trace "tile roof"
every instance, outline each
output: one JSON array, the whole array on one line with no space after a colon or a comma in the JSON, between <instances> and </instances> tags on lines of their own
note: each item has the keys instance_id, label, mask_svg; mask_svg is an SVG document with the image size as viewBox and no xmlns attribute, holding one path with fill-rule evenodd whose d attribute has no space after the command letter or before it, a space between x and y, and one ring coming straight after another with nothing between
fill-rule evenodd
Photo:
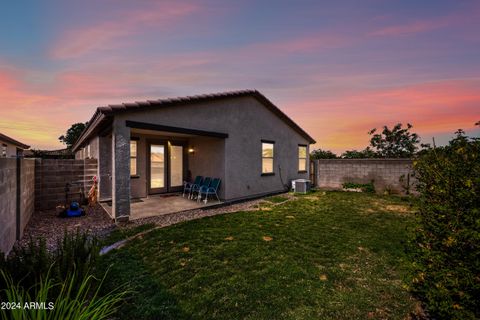
<instances>
[{"instance_id":1,"label":"tile roof","mask_svg":"<svg viewBox=\"0 0 480 320\"><path fill-rule=\"evenodd\" d=\"M128 103L115 104L98 107L92 118L77 142L73 145L73 151L76 151L84 141L92 132L95 126L98 125L98 120L100 116L108 117L121 112L137 110L147 110L152 107L179 106L202 102L240 97L250 96L255 98L274 113L280 118L311 143L315 143L315 140L268 99L257 90L239 90L237 91L233 91L209 94L196 95L190 96L151 100Z\"/></svg>"},{"instance_id":2,"label":"tile roof","mask_svg":"<svg viewBox=\"0 0 480 320\"><path fill-rule=\"evenodd\" d=\"M1 133L0 134L0 141L3 141L17 146L23 149L28 149L31 147L18 141Z\"/></svg>"}]
</instances>

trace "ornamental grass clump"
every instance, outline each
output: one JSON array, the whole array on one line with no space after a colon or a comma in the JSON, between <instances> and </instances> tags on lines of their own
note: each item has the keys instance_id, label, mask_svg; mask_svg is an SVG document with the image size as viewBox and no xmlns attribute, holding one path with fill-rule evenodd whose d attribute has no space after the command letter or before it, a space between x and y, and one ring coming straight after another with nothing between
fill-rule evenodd
<instances>
[{"instance_id":1,"label":"ornamental grass clump","mask_svg":"<svg viewBox=\"0 0 480 320\"><path fill-rule=\"evenodd\" d=\"M48 274L52 281L63 281L74 269L77 274L77 278L83 278L94 272L95 267L99 254L100 247L98 239L86 233L77 231L78 232L70 233L65 232L63 238L59 239L56 246L53 250L47 250L45 240L41 238L35 240L31 238L27 245L23 247L15 247L12 253L7 257L0 256L0 269L5 271L12 278L15 283L21 282L22 286L26 288L32 287ZM3 280L0 277L0 286Z\"/></svg>"},{"instance_id":2,"label":"ornamental grass clump","mask_svg":"<svg viewBox=\"0 0 480 320\"><path fill-rule=\"evenodd\" d=\"M480 139L467 137L463 131L459 130L447 146L430 149L414 162L415 177L418 181L419 202L418 221L414 234L409 246L412 262L412 276L411 289L423 303L427 312L434 319L473 319L480 318L480 305L477 300L480 294Z\"/></svg>"},{"instance_id":3,"label":"ornamental grass clump","mask_svg":"<svg viewBox=\"0 0 480 320\"><path fill-rule=\"evenodd\" d=\"M2 319L105 319L112 318L123 298L130 292L124 288L106 292L101 289L108 274L101 268L97 268L100 248L98 240L87 233L76 232L72 233L65 232L63 238L58 241L55 249L47 250L45 239L30 240L27 246L14 249L12 253L7 257L0 256L0 301L9 303L8 308L4 308L0 312Z\"/></svg>"},{"instance_id":4,"label":"ornamental grass clump","mask_svg":"<svg viewBox=\"0 0 480 320\"><path fill-rule=\"evenodd\" d=\"M12 305L8 308L1 308L0 313L2 319L25 320L53 320L74 319L79 320L86 319L111 319L118 309L125 296L130 292L121 288L102 295L100 293L101 288L107 274L106 272L102 279L97 279L92 275L84 276L75 269L67 275L63 281L56 281L51 278L49 272L36 283L33 287L26 289L19 283L15 283L13 279L8 275L4 271L0 270L0 277L7 287L0 291L1 296Z\"/></svg>"}]
</instances>

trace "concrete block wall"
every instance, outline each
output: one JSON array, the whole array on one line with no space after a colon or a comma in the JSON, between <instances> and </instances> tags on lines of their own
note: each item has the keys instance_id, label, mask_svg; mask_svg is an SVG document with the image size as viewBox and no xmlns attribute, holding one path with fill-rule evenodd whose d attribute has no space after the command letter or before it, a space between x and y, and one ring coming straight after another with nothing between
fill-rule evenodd
<instances>
[{"instance_id":1,"label":"concrete block wall","mask_svg":"<svg viewBox=\"0 0 480 320\"><path fill-rule=\"evenodd\" d=\"M35 159L23 159L21 162L21 166L20 173L21 171L20 197L19 201L20 209L20 221L19 238L23 238L23 232L26 226L34 212L35 208L34 206L35 202Z\"/></svg>"},{"instance_id":2,"label":"concrete block wall","mask_svg":"<svg viewBox=\"0 0 480 320\"><path fill-rule=\"evenodd\" d=\"M0 160L0 250L4 253L8 253L15 243L16 237L16 190L17 186L16 179L16 158L4 158Z\"/></svg>"},{"instance_id":3,"label":"concrete block wall","mask_svg":"<svg viewBox=\"0 0 480 320\"><path fill-rule=\"evenodd\" d=\"M35 163L33 159L22 159L9 158L0 160L0 250L4 253L8 253L14 245L15 241L23 236L23 231L34 211L34 200L35 194L34 190L35 172Z\"/></svg>"},{"instance_id":4,"label":"concrete block wall","mask_svg":"<svg viewBox=\"0 0 480 320\"><path fill-rule=\"evenodd\" d=\"M410 173L410 186L414 185L412 174L412 159L321 159L316 161L316 183L317 187L331 189L341 189L343 184L347 182L360 183L368 183L373 180L377 192L382 192L388 189L398 193L403 193L405 190L400 181L402 175L406 177Z\"/></svg>"},{"instance_id":5,"label":"concrete block wall","mask_svg":"<svg viewBox=\"0 0 480 320\"><path fill-rule=\"evenodd\" d=\"M86 196L93 183L92 179L97 173L97 159L80 160L66 159L36 159L35 172L35 208L38 210L46 210L53 209L58 205L65 203L65 188L67 183L75 183L76 185L71 187L71 192L77 192L81 188ZM79 196L75 194L74 199L78 200Z\"/></svg>"}]
</instances>

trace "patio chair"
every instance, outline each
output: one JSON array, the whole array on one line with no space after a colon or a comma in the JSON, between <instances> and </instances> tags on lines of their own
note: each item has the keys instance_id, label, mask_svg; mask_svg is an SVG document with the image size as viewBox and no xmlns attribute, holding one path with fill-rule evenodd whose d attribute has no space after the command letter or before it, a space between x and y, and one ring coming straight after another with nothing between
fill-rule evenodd
<instances>
[{"instance_id":1,"label":"patio chair","mask_svg":"<svg viewBox=\"0 0 480 320\"><path fill-rule=\"evenodd\" d=\"M213 179L209 187L201 187L198 193L197 201L201 200L203 195L205 195L204 203L207 204L209 195L215 196L220 203L220 200L217 192L218 192L219 187L222 179L216 178L214 179Z\"/></svg>"},{"instance_id":2,"label":"patio chair","mask_svg":"<svg viewBox=\"0 0 480 320\"><path fill-rule=\"evenodd\" d=\"M195 180L192 182L184 182L184 185L182 197L184 197L186 193L187 195L187 197L190 198L194 186L196 186L199 188L203 180L203 177L201 176L196 176Z\"/></svg>"},{"instance_id":3,"label":"patio chair","mask_svg":"<svg viewBox=\"0 0 480 320\"><path fill-rule=\"evenodd\" d=\"M198 199L199 195L199 191L203 188L207 188L209 187L212 180L210 177L206 177L201 184L197 185L192 187L191 195L190 199ZM195 198L195 192L197 192L197 196Z\"/></svg>"}]
</instances>

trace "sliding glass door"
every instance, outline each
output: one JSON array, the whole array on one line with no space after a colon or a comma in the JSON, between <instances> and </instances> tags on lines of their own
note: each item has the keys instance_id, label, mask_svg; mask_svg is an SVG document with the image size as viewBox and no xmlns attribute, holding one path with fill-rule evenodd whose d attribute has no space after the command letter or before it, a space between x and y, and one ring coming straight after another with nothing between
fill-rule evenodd
<instances>
[{"instance_id":1,"label":"sliding glass door","mask_svg":"<svg viewBox=\"0 0 480 320\"><path fill-rule=\"evenodd\" d=\"M166 179L166 172L165 153L166 149L164 144L150 144L149 149L149 167L150 165L149 171L150 175L149 180L149 193L158 193L167 191Z\"/></svg>"},{"instance_id":2,"label":"sliding glass door","mask_svg":"<svg viewBox=\"0 0 480 320\"><path fill-rule=\"evenodd\" d=\"M173 191L182 190L184 178L183 175L184 169L183 154L184 150L183 146L179 145L175 145L169 144L170 149L169 164L169 191Z\"/></svg>"},{"instance_id":3,"label":"sliding glass door","mask_svg":"<svg viewBox=\"0 0 480 320\"><path fill-rule=\"evenodd\" d=\"M183 144L171 142L155 143L149 143L148 156L149 176L148 180L149 190L149 194L181 191L183 187L184 176L185 172L185 149Z\"/></svg>"}]
</instances>

